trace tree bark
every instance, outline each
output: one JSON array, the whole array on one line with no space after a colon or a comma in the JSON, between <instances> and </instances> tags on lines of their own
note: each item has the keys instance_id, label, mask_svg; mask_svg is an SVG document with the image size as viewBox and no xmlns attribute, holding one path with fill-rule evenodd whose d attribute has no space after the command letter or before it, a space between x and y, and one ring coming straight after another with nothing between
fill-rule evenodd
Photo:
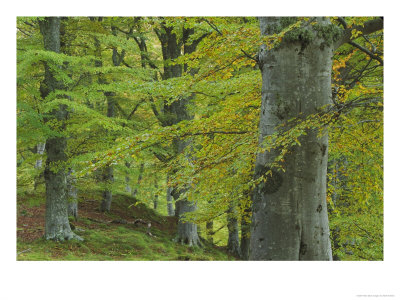
<instances>
[{"instance_id":1,"label":"tree bark","mask_svg":"<svg viewBox=\"0 0 400 300\"><path fill-rule=\"evenodd\" d=\"M128 169L130 168L130 164L129 162L125 162L125 165L127 169L126 168L125 181L125 191L129 194L131 195L132 193L132 189L130 185L130 180L129 171Z\"/></svg>"},{"instance_id":2,"label":"tree bark","mask_svg":"<svg viewBox=\"0 0 400 300\"><path fill-rule=\"evenodd\" d=\"M158 189L157 178L155 178L155 183L154 185L155 189L155 193L153 201L153 209L156 210L157 210L158 204Z\"/></svg>"},{"instance_id":3,"label":"tree bark","mask_svg":"<svg viewBox=\"0 0 400 300\"><path fill-rule=\"evenodd\" d=\"M239 257L241 256L241 251L239 241L239 234L237 216L237 212L232 203L231 203L227 212L228 241L227 246L229 252Z\"/></svg>"},{"instance_id":4,"label":"tree bark","mask_svg":"<svg viewBox=\"0 0 400 300\"><path fill-rule=\"evenodd\" d=\"M326 185L328 136L318 137L318 129L308 131L306 136L300 140L301 146L293 148L291 153L285 157L284 172L272 169L272 175L266 182L259 185L254 192L253 199L250 247L250 260L332 260L332 256L326 200ZM304 33L295 39L289 40L284 39L279 46L269 50L262 46L259 55L259 62L262 75L262 100L260 122L260 144L266 136L274 134L277 126L294 117L313 115L330 102L331 96L331 71L334 46L319 36L314 27L307 26L302 28L311 38L304 40ZM268 152L260 153L257 157L255 170L256 176L260 176L271 170L268 166L279 153L278 149ZM260 21L261 34L267 35L276 33L276 28L283 26L285 18L262 17ZM320 27L329 28L330 20L325 18L315 18Z\"/></svg>"},{"instance_id":5,"label":"tree bark","mask_svg":"<svg viewBox=\"0 0 400 300\"><path fill-rule=\"evenodd\" d=\"M141 163L140 167L139 172L137 183L137 184L133 192L132 193L132 197L136 197L138 191L138 187L139 187L142 180L144 169L144 163Z\"/></svg>"},{"instance_id":6,"label":"tree bark","mask_svg":"<svg viewBox=\"0 0 400 300\"><path fill-rule=\"evenodd\" d=\"M46 189L45 237L47 239L63 241L62 240L76 239L82 240L82 238L73 233L70 226L68 218L67 201L67 185L65 167L67 157L65 152L66 146L66 138L62 136L56 136L47 138L45 147L47 156L44 173ZM47 17L39 21L40 29L43 37L45 50L60 53L60 18L56 17ZM62 89L63 85L55 79L52 70L49 65L45 62L45 77L41 85L41 95L44 100L53 90ZM65 106L60 105L58 109L53 110L48 118L52 120L56 120L61 124L61 128L65 127L65 122L67 118L67 111Z\"/></svg>"},{"instance_id":7,"label":"tree bark","mask_svg":"<svg viewBox=\"0 0 400 300\"><path fill-rule=\"evenodd\" d=\"M206 223L206 231L207 241L211 244L213 244L214 240L213 242L213 223L214 225L213 221L209 221L207 222Z\"/></svg>"},{"instance_id":8,"label":"tree bark","mask_svg":"<svg viewBox=\"0 0 400 300\"><path fill-rule=\"evenodd\" d=\"M173 198L171 192L172 194L172 189L173 188L169 187L167 189L167 208L168 216L174 216L175 214L175 212L173 204Z\"/></svg>"},{"instance_id":9,"label":"tree bark","mask_svg":"<svg viewBox=\"0 0 400 300\"><path fill-rule=\"evenodd\" d=\"M76 183L76 179L72 174L74 169L70 169L67 175L67 185L68 205L68 214L69 216L73 216L76 221L78 218L78 203Z\"/></svg>"},{"instance_id":10,"label":"tree bark","mask_svg":"<svg viewBox=\"0 0 400 300\"><path fill-rule=\"evenodd\" d=\"M182 76L182 66L179 64L170 64L169 60L174 60L181 55L182 46L184 46L184 53L188 54L194 51L199 41L190 45L186 45L189 36L194 33L193 29L183 29L182 38L178 39L172 27L163 26L162 31L156 31L161 44L164 63L164 69L163 80ZM186 199L180 199L181 194L190 187L176 187L172 190L172 194L175 200L175 214L178 218L177 234L176 241L187 244L190 246L201 246L201 244L197 230L197 224L190 222L184 222L183 217L184 213L196 211L196 203L191 202ZM163 126L170 126L178 123L184 120L191 120L192 118L188 111L187 106L192 97L187 97L168 103L166 100L163 108L164 116L160 120ZM176 154L183 152L186 147L191 143L187 140L182 140L176 139L173 143L174 150Z\"/></svg>"},{"instance_id":11,"label":"tree bark","mask_svg":"<svg viewBox=\"0 0 400 300\"><path fill-rule=\"evenodd\" d=\"M111 186L114 181L113 169L112 166L107 166L103 168L102 173L102 181L106 186L106 187L103 191L102 196L102 200L100 210L103 212L109 212L111 208L112 198L112 191Z\"/></svg>"},{"instance_id":12,"label":"tree bark","mask_svg":"<svg viewBox=\"0 0 400 300\"><path fill-rule=\"evenodd\" d=\"M37 154L42 155L44 154L45 147L45 143L38 143L36 149L37 147ZM36 160L35 164L35 168L37 169L41 169L42 167L42 161L43 161L41 157L40 158Z\"/></svg>"},{"instance_id":13,"label":"tree bark","mask_svg":"<svg viewBox=\"0 0 400 300\"><path fill-rule=\"evenodd\" d=\"M245 218L249 216L243 215L242 214L241 225L241 232L240 249L241 259L244 260L249 260L250 242L250 229L251 223ZM245 213L249 213L250 216L251 211L245 211Z\"/></svg>"}]
</instances>

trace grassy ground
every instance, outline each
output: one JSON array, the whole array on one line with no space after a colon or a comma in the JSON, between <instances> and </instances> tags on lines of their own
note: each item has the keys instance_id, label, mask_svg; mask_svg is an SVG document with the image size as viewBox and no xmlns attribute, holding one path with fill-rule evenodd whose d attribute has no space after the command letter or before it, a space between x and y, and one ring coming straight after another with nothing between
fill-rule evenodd
<instances>
[{"instance_id":1,"label":"grassy ground","mask_svg":"<svg viewBox=\"0 0 400 300\"><path fill-rule=\"evenodd\" d=\"M217 247L205 244L203 248L191 248L178 244L173 241L177 220L173 217L162 216L142 204L135 202L133 198L123 195L114 195L111 213L101 213L98 209L100 205L100 194L90 193L90 195L81 195L79 201L79 219L69 221L74 228L74 232L84 238L83 242L72 241L64 242L46 241L43 237L45 208L43 203L44 195L40 194L18 197L17 208L17 260L32 260L36 261L51 260L119 260L235 260L236 258L226 253L222 247ZM148 234L148 223L151 223L150 234Z\"/></svg>"}]
</instances>

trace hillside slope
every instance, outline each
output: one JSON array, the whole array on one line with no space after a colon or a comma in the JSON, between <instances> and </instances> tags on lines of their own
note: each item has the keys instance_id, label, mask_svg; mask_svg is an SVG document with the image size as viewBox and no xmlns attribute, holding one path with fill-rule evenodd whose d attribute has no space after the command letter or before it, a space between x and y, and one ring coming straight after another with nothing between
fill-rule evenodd
<instances>
[{"instance_id":1,"label":"hillside slope","mask_svg":"<svg viewBox=\"0 0 400 300\"><path fill-rule=\"evenodd\" d=\"M44 194L28 195L18 198L17 205L17 260L134 260L235 260L236 258L225 252L223 248L205 244L203 248L191 248L175 243L173 239L177 221L175 217L162 216L133 198L125 195L114 195L110 214L99 212L101 194L93 192L80 195L79 204L79 216L78 220L69 219L74 232L84 238L83 242L72 241L64 242L47 241L43 239L44 230L45 208L43 202Z\"/></svg>"}]
</instances>

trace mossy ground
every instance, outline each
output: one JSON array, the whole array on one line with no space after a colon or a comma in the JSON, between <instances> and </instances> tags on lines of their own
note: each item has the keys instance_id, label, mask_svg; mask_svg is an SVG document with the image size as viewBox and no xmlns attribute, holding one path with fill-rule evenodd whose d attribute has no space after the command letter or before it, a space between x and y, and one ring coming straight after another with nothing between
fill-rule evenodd
<instances>
[{"instance_id":1,"label":"mossy ground","mask_svg":"<svg viewBox=\"0 0 400 300\"><path fill-rule=\"evenodd\" d=\"M223 248L205 244L203 248L191 248L184 245L178 244L173 241L176 225L176 218L161 215L130 197L125 195L114 195L111 212L103 213L99 211L101 194L95 193L81 195L79 201L79 219L70 221L74 228L74 232L84 238L84 242L72 241L60 242L48 241L43 238L45 208L43 202L36 199L44 199L44 195L27 195L18 198L17 209L17 260L43 261L48 260L97 261L109 260L113 261L132 260L158 261L183 260L235 260L236 258L226 253ZM128 224L110 223L117 220L126 220ZM146 221L142 223L129 224L138 219ZM146 223L151 222L150 236Z\"/></svg>"}]
</instances>

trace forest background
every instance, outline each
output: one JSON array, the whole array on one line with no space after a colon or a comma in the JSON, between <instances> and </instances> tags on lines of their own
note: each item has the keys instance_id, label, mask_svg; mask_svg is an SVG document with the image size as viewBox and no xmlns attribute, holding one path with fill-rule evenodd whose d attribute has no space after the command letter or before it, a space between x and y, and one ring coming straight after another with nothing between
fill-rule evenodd
<instances>
[{"instance_id":1,"label":"forest background","mask_svg":"<svg viewBox=\"0 0 400 300\"><path fill-rule=\"evenodd\" d=\"M194 288L190 282L195 281L201 281L201 285L207 284L209 289L216 297L229 293L227 286L235 282L240 282L247 286L246 290L235 291L236 297L250 297L259 295L259 292L250 287L263 286L265 281L270 281L274 278L285 278L265 294L273 293L280 294L285 289L284 282L290 282L294 290L303 288L305 284L302 280L296 281L299 275L303 273L305 266L291 263L285 264L266 264L261 262L244 264L215 263L211 265L206 263L189 263L185 266L174 263L165 264L161 263L147 263L123 264L122 269L133 270L134 275L129 271L123 271L124 275L117 278L111 279L120 288L119 292L129 290L144 285L141 289L151 294L153 284L157 284L160 290L168 290L174 283L165 279L170 276L171 269L179 270L171 273L175 281L180 281L180 285L190 289ZM388 293L393 294L393 286L390 263L393 267L398 261L393 250L397 248L391 232L391 227L396 227L393 216L397 204L390 201L392 196L390 180L397 177L391 173L396 164L394 159L390 165L385 164L385 262L379 263L357 264L345 264L330 266L317 264L307 264L306 274L314 274L324 269L324 278L315 278L307 284L312 284L314 290L308 289L307 299L313 299L312 295L320 293L327 286L327 282L333 283L333 278L341 278L334 292L340 294L354 295L367 293ZM74 283L78 290L85 289L82 279L89 276L92 281L100 280L96 273L117 274L122 267L113 265L107 267L94 263L90 263L90 271L82 264L69 265L54 263L45 267L45 272L41 271L41 277L46 277L47 272L53 272L71 274L75 268L82 270L81 274L75 274ZM391 116L396 110L393 102L391 104L390 77L386 76L385 84L385 160L389 160L394 153L386 152L387 149L397 149L390 132L386 136L386 129L397 128ZM302 12L297 8L272 14L293 15L341 15L343 11L334 11L340 7L348 7L347 3L335 2L335 9L324 12L309 11L306 6ZM396 24L391 24L390 18L385 18L385 74L390 74L394 67L390 63L390 27L396 28ZM40 266L36 263L30 265L12 264L6 268L12 273L13 282L18 282L17 276L18 272L25 272L26 276L34 278L33 273ZM133 15L189 15L184 11L179 11L179 3L168 13L157 11L148 11L136 13L136 7L129 7ZM211 15L244 15L265 14L270 14L270 5L261 5L260 8L246 13L245 9L234 13L222 11ZM74 15L73 11L51 12L36 9L29 12L17 11L17 15ZM386 11L362 11L366 5L355 7L348 15L386 15ZM9 87L14 86L12 81L7 83L16 76L11 76L15 71L15 66L13 62L6 68L11 71L3 78ZM78 15L102 15L101 11L91 11L89 6L85 11L80 11ZM8 174L13 174L15 167L12 159L7 167L7 178L16 178ZM36 278L30 282L24 281L29 286L31 291L38 291ZM14 146L15 136L13 132L7 134L7 144ZM15 224L14 219L2 218L2 230L10 226L3 223L6 219L8 224ZM15 101L9 101L6 112L15 110ZM15 148L9 147L14 151L6 152L3 157L15 157ZM15 44L15 34L13 30L10 34L10 46ZM103 296L115 296L114 291L102 291ZM14 29L15 15L6 25ZM209 12L196 10L196 15L210 15ZM8 191L7 198L14 199L15 191ZM7 201L6 205L10 210L14 210L14 204ZM14 252L1 256L14 259ZM112 15L120 15L121 11L110 12L106 13ZM1 122L16 123L7 117ZM377 274L384 274L385 281L377 278ZM11 234L10 245L15 238L13 230ZM357 270L350 275L345 269ZM10 99L15 99L15 94L7 95ZM248 279L242 277L244 273L250 274ZM190 274L190 279L186 277L185 272ZM5 185L13 186L12 181ZM15 57L12 52L8 57ZM358 285L365 288L354 288ZM4 124L2 128L10 128ZM205 294L199 293L198 298ZM368 285L375 287L367 289ZM253 4L253 8L260 4Z\"/></svg>"}]
</instances>

